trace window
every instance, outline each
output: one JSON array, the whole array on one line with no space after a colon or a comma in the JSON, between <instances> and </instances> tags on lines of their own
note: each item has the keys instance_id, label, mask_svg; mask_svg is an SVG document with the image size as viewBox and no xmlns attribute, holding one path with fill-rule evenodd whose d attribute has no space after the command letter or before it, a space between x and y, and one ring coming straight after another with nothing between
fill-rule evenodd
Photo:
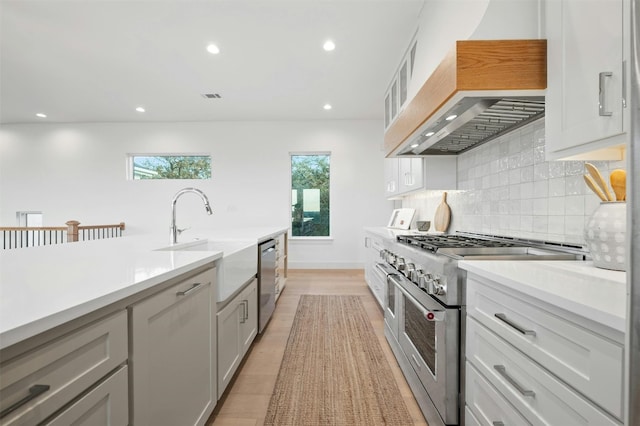
<instances>
[{"instance_id":1,"label":"window","mask_svg":"<svg viewBox=\"0 0 640 426\"><path fill-rule=\"evenodd\" d=\"M291 154L291 203L292 237L330 237L330 153L315 153L313 154Z\"/></svg>"},{"instance_id":2,"label":"window","mask_svg":"<svg viewBox=\"0 0 640 426\"><path fill-rule=\"evenodd\" d=\"M186 155L173 154L157 155L143 155L131 154L129 157L129 175L132 180L153 179L211 179L211 157L208 155L194 155L190 154Z\"/></svg>"}]
</instances>

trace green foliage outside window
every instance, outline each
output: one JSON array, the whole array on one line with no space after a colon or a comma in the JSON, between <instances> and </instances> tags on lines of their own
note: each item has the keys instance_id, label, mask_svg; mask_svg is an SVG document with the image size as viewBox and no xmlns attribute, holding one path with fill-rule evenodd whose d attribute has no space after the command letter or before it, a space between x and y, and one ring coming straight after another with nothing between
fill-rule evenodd
<instances>
[{"instance_id":1,"label":"green foliage outside window","mask_svg":"<svg viewBox=\"0 0 640 426\"><path fill-rule=\"evenodd\" d=\"M291 156L292 208L292 236L311 236L326 237L330 235L330 154L301 154Z\"/></svg>"},{"instance_id":2,"label":"green foliage outside window","mask_svg":"<svg viewBox=\"0 0 640 426\"><path fill-rule=\"evenodd\" d=\"M211 179L211 156L133 156L133 177L135 180L142 179Z\"/></svg>"}]
</instances>

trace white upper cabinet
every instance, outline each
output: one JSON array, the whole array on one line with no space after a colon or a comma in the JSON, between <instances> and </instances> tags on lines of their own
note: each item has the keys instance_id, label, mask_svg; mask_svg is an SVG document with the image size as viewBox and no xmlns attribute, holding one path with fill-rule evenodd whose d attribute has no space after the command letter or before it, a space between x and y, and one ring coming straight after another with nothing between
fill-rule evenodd
<instances>
[{"instance_id":1,"label":"white upper cabinet","mask_svg":"<svg viewBox=\"0 0 640 426\"><path fill-rule=\"evenodd\" d=\"M624 20L628 0L555 0L546 2L546 21L548 60L548 85L546 99L546 151L548 160L569 158L592 159L621 159L620 147L628 141L628 113L626 109L626 90L625 72L628 44L625 40L628 27Z\"/></svg>"},{"instance_id":2,"label":"white upper cabinet","mask_svg":"<svg viewBox=\"0 0 640 426\"><path fill-rule=\"evenodd\" d=\"M407 104L409 92L409 85L411 80L417 44L415 37L411 42L393 79L389 86L385 95L385 130L392 124Z\"/></svg>"},{"instance_id":3,"label":"white upper cabinet","mask_svg":"<svg viewBox=\"0 0 640 426\"><path fill-rule=\"evenodd\" d=\"M442 156L408 157L385 158L385 195L388 197L400 196L418 190L452 190L457 188L457 156L442 155Z\"/></svg>"}]
</instances>

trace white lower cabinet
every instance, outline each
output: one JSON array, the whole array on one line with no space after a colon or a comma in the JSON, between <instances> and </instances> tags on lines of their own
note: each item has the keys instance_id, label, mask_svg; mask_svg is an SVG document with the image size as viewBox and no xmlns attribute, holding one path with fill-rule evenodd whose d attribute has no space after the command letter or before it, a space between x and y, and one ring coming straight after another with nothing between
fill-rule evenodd
<instances>
[{"instance_id":1,"label":"white lower cabinet","mask_svg":"<svg viewBox=\"0 0 640 426\"><path fill-rule=\"evenodd\" d=\"M54 339L11 359L2 360L0 384L0 424L11 425L68 424L72 424L58 419L81 419L76 423L94 426L111 425L127 425L128 419L126 368L122 368L127 359L127 312L123 310ZM86 402L90 400L95 401L96 395L114 402L112 407L98 401L92 404ZM92 417L95 421L88 422L92 407L101 407L102 413Z\"/></svg>"},{"instance_id":2,"label":"white lower cabinet","mask_svg":"<svg viewBox=\"0 0 640 426\"><path fill-rule=\"evenodd\" d=\"M485 279L469 274L467 281L466 354L466 410L473 414L472 422L483 425L506 424L593 425L620 425L623 413L623 362L624 350L615 333L608 335L597 334L591 329L605 330L574 315L569 315L562 308L540 302L528 296Z\"/></svg>"},{"instance_id":3,"label":"white lower cabinet","mask_svg":"<svg viewBox=\"0 0 640 426\"><path fill-rule=\"evenodd\" d=\"M139 426L204 425L216 403L216 336L215 315L216 309L215 268L211 268L164 290L130 307L132 342L130 350L133 407L132 412L132 424Z\"/></svg>"},{"instance_id":4,"label":"white lower cabinet","mask_svg":"<svg viewBox=\"0 0 640 426\"><path fill-rule=\"evenodd\" d=\"M257 302L257 280L254 279L233 299L224 306L217 314L218 348L218 387L217 398L220 398L233 376L254 339L257 334L258 321Z\"/></svg>"},{"instance_id":5,"label":"white lower cabinet","mask_svg":"<svg viewBox=\"0 0 640 426\"><path fill-rule=\"evenodd\" d=\"M125 426L129 424L128 419L128 369L126 365L120 367L117 371L89 392L53 418L43 424L53 426L96 426L100 425L117 426Z\"/></svg>"},{"instance_id":6,"label":"white lower cabinet","mask_svg":"<svg viewBox=\"0 0 640 426\"><path fill-rule=\"evenodd\" d=\"M385 247L383 238L370 232L366 232L365 241L365 257L365 280L374 296L383 309L385 304L384 300L386 289L386 277L383 277L379 271L375 267L376 263L381 262L380 253Z\"/></svg>"}]
</instances>

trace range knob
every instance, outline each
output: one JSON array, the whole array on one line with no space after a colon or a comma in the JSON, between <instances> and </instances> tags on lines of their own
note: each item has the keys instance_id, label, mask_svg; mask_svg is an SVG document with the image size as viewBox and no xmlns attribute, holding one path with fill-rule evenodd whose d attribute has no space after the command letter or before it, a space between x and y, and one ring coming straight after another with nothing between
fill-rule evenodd
<instances>
[{"instance_id":1,"label":"range knob","mask_svg":"<svg viewBox=\"0 0 640 426\"><path fill-rule=\"evenodd\" d=\"M396 257L395 263L396 269L400 271L404 271L406 267L406 264L404 258L400 257Z\"/></svg>"},{"instance_id":2,"label":"range knob","mask_svg":"<svg viewBox=\"0 0 640 426\"><path fill-rule=\"evenodd\" d=\"M388 251L387 250L386 257L386 262L392 265L395 263L395 255L392 253Z\"/></svg>"},{"instance_id":3,"label":"range knob","mask_svg":"<svg viewBox=\"0 0 640 426\"><path fill-rule=\"evenodd\" d=\"M408 278L410 278L411 274L416 270L415 265L416 264L411 263L407 263L404 271L404 275Z\"/></svg>"},{"instance_id":4,"label":"range knob","mask_svg":"<svg viewBox=\"0 0 640 426\"><path fill-rule=\"evenodd\" d=\"M384 249L383 249L379 251L379 256L381 259L386 260L386 255L387 257L388 250Z\"/></svg>"},{"instance_id":5,"label":"range knob","mask_svg":"<svg viewBox=\"0 0 640 426\"><path fill-rule=\"evenodd\" d=\"M441 282L440 278L434 278L430 283L429 293L435 295L444 295L446 292L446 286Z\"/></svg>"},{"instance_id":6,"label":"range knob","mask_svg":"<svg viewBox=\"0 0 640 426\"><path fill-rule=\"evenodd\" d=\"M421 277L424 276L424 271L421 269L413 269L410 273L410 280L417 284L419 284Z\"/></svg>"},{"instance_id":7,"label":"range knob","mask_svg":"<svg viewBox=\"0 0 640 426\"><path fill-rule=\"evenodd\" d=\"M418 277L418 286L423 289L428 290L430 287L430 283L432 279L433 278L431 274L427 273L423 273L422 275Z\"/></svg>"}]
</instances>

